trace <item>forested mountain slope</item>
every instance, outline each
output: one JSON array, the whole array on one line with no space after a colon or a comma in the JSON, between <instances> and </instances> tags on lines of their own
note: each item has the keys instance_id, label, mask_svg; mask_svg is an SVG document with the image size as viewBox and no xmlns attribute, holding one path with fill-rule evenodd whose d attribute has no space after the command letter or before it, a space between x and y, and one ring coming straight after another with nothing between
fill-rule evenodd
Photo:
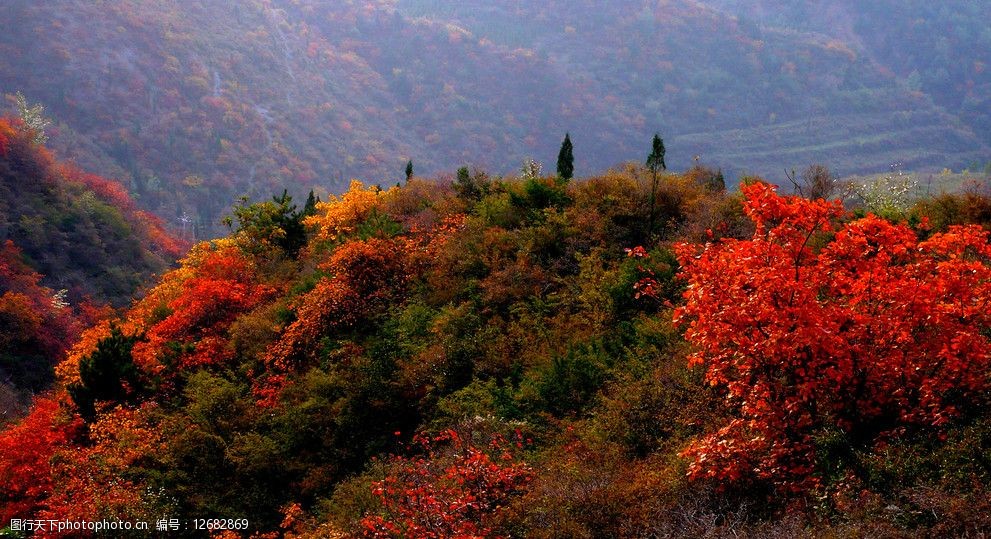
<instances>
[{"instance_id":1,"label":"forested mountain slope","mask_svg":"<svg viewBox=\"0 0 991 539\"><path fill-rule=\"evenodd\" d=\"M565 130L575 138L579 175L596 172L624 159L636 159L655 130L666 135L673 167L687 167L695 156L735 177L738 172L770 173L824 161L840 174L884 170L893 162L908 167L961 167L991 158L986 136L974 135L981 123L961 120L940 94L915 91L914 84L842 39L795 29L748 25L729 14L691 0L656 2L440 2L416 0L361 2L258 0L243 2L130 0L123 2L39 2L12 0L0 6L3 19L19 21L0 35L0 92L23 91L32 102L41 102L59 123L52 137L55 150L91 171L122 179L139 202L179 228L189 221L200 236L218 234L217 218L241 193L263 198L285 186L298 195L314 184L340 191L353 176L389 186L402 177L402 168L411 157L417 174L428 175L471 163L499 173L515 170L524 156L550 163Z\"/></svg>"},{"instance_id":2,"label":"forested mountain slope","mask_svg":"<svg viewBox=\"0 0 991 539\"><path fill-rule=\"evenodd\" d=\"M53 365L78 337L81 330L107 314L107 306L121 307L131 302L135 294L181 255L186 245L169 234L156 217L138 209L121 185L55 160L30 129L19 120L0 118L0 418L16 407L17 395L47 389Z\"/></svg>"},{"instance_id":3,"label":"forested mountain slope","mask_svg":"<svg viewBox=\"0 0 991 539\"><path fill-rule=\"evenodd\" d=\"M428 18L447 18L480 36L508 46L525 48L548 60L595 92L635 112L648 128L662 129L680 167L697 154L710 165L776 176L784 169L823 160L843 175L861 169L883 169L896 162L911 168L949 161L985 163L989 136L981 130L978 135L956 108L937 107L949 98L944 87L921 93L905 72L894 73L881 55L867 55L839 29L830 34L830 23L843 23L837 16L822 25L824 33L809 31L808 23L822 18L792 18L792 25L755 25L744 14L747 4L737 4L741 16L734 16L730 3L685 1L645 2L449 2L426 0L398 0L400 12ZM914 22L902 15L890 18L882 6L861 10L846 6L859 17L858 26L866 35L868 21L887 25L888 47L896 51L925 49L915 43L895 44L894 36ZM982 32L961 33L957 43L977 44L984 38ZM979 46L969 56L986 54L987 49ZM797 11L805 2L784 2ZM972 17L971 28L983 18ZM896 9L895 14L909 13L909 9ZM960 63L947 57L947 65Z\"/></svg>"},{"instance_id":4,"label":"forested mountain slope","mask_svg":"<svg viewBox=\"0 0 991 539\"><path fill-rule=\"evenodd\" d=\"M809 2L794 0L763 0L742 2L737 0L705 0L706 4L720 7L739 17L742 24L764 28L791 28L828 36L845 42L859 54L865 55L904 80L910 89L925 92L939 105L968 125L986 142L991 138L991 31L986 22L991 18L991 4L981 1L930 2L918 0L883 0L867 3L850 0L831 2Z\"/></svg>"},{"instance_id":5,"label":"forested mountain slope","mask_svg":"<svg viewBox=\"0 0 991 539\"><path fill-rule=\"evenodd\" d=\"M26 263L44 276L43 285L58 289L66 289L70 301L86 298L119 306L130 302L134 292L181 254L184 245L164 229L159 219L139 209L119 183L83 171L73 165L60 162L43 146L32 141L31 136L18 126L18 120L0 119L0 241L11 241L19 248Z\"/></svg>"},{"instance_id":6,"label":"forested mountain slope","mask_svg":"<svg viewBox=\"0 0 991 539\"><path fill-rule=\"evenodd\" d=\"M135 520L179 519L188 525L172 535L203 537L193 515L211 514L235 537L294 538L578 537L733 536L969 536L988 531L989 451L988 302L991 297L991 198L974 193L945 195L904 206L846 212L838 202L779 195L770 185L753 178L738 190L724 191L712 169L660 174L631 165L580 182L551 177L490 178L464 169L453 182L417 180L385 190L355 182L343 196L299 209L285 198L234 208L236 230L228 237L199 244L146 295L118 315L88 328L57 369L57 383L21 421L0 431L0 527L14 519Z\"/></svg>"}]
</instances>

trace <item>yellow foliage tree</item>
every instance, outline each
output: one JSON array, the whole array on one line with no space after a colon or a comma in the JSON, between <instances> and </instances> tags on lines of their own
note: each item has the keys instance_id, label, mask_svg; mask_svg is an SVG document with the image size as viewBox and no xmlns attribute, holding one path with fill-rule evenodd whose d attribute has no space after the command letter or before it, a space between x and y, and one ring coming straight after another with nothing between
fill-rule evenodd
<instances>
[{"instance_id":1,"label":"yellow foliage tree","mask_svg":"<svg viewBox=\"0 0 991 539\"><path fill-rule=\"evenodd\" d=\"M353 180L348 191L339 197L332 194L326 202L317 203L317 214L310 217L306 220L306 226L316 227L316 237L318 241L335 241L342 236L353 232L356 226L361 222L375 209L379 208L385 196L392 190L384 191L375 186L366 187L359 180Z\"/></svg>"}]
</instances>

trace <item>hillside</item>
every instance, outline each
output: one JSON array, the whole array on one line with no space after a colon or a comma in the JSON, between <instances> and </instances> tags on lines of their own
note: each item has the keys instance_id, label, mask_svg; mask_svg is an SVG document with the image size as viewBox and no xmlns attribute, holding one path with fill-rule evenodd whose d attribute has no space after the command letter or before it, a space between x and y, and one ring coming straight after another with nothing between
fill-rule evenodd
<instances>
[{"instance_id":1,"label":"hillside","mask_svg":"<svg viewBox=\"0 0 991 539\"><path fill-rule=\"evenodd\" d=\"M58 383L22 422L0 433L0 526L15 518L86 520L228 518L229 537L469 537L838 536L973 536L988 530L988 390L989 313L982 307L991 297L991 199L981 194L950 195L884 211L884 217L845 211L839 203L785 196L755 178L737 191L725 191L709 169L655 174L630 165L577 183L536 176L494 178L462 169L454 181L414 181L385 190L355 182L345 194L300 210L287 198L233 208L235 230L229 237L199 244L146 295L115 318L90 327L57 369ZM205 536L189 519L173 536Z\"/></svg>"},{"instance_id":2,"label":"hillside","mask_svg":"<svg viewBox=\"0 0 991 539\"><path fill-rule=\"evenodd\" d=\"M66 289L69 301L88 299L118 306L128 303L137 289L162 270L183 251L183 244L168 232L157 218L137 208L121 185L113 181L84 172L73 165L56 160L46 148L32 141L30 133L18 127L17 120L0 119L0 241L12 241L21 251L26 264L44 276L41 283L52 288Z\"/></svg>"},{"instance_id":3,"label":"hillside","mask_svg":"<svg viewBox=\"0 0 991 539\"><path fill-rule=\"evenodd\" d=\"M185 245L171 236L156 217L139 210L121 185L55 160L21 121L0 118L0 320L0 418L15 407L17 396L46 389L52 381L51 368L78 337L81 330L107 314L107 308L127 305L139 290L169 266L181 253Z\"/></svg>"},{"instance_id":4,"label":"hillside","mask_svg":"<svg viewBox=\"0 0 991 539\"><path fill-rule=\"evenodd\" d=\"M695 156L735 178L741 172L777 175L783 170L823 161L842 174L878 172L897 162L908 168L962 168L991 159L986 132L971 119L981 103L949 107L937 86L920 92L901 74L843 40L800 29L758 27L692 0L630 5L526 1L509 3L423 1L332 2L272 0L241 2L130 0L126 2L39 2L12 0L0 6L3 19L19 21L0 36L0 93L24 92L31 101L44 104L58 123L51 136L54 150L87 170L122 179L139 204L179 229L189 222L199 237L222 234L217 218L243 193L260 200L285 187L298 196L314 185L339 193L354 176L388 186L401 179L406 159L413 159L416 173L427 176L468 164L499 173L514 171L525 156L551 163L564 132L570 131L576 143L579 175L597 172L626 159L639 161L654 131L664 133L673 167L686 168Z\"/></svg>"},{"instance_id":5,"label":"hillside","mask_svg":"<svg viewBox=\"0 0 991 539\"><path fill-rule=\"evenodd\" d=\"M792 28L828 36L843 41L859 54L866 56L905 81L909 89L925 92L938 105L957 116L985 141L991 139L991 105L988 97L991 84L991 31L985 23L991 15L991 4L977 1L941 2L883 0L866 4L850 0L825 3L788 0L766 0L742 2L735 0L705 0L706 4L722 8L738 17L743 24L769 28Z\"/></svg>"},{"instance_id":6,"label":"hillside","mask_svg":"<svg viewBox=\"0 0 991 539\"><path fill-rule=\"evenodd\" d=\"M258 2L235 3L209 2L38 3L18 1L4 3L2 16L24 22L1 37L0 91L20 90L49 109L67 133L53 136L55 147L87 168L127 179L139 202L177 225L184 214L214 235L218 216L241 194L265 197L285 186L297 194L316 183L340 191L353 176L375 178L386 185L400 179L407 159L414 156L418 173L450 169L475 156L508 148L513 155L532 152L523 140L539 131L553 112L538 107L531 99L563 99L569 91L535 59L471 40L460 43L444 24L412 22L399 16L385 4ZM505 161L481 164L505 166Z\"/></svg>"},{"instance_id":7,"label":"hillside","mask_svg":"<svg viewBox=\"0 0 991 539\"><path fill-rule=\"evenodd\" d=\"M477 35L513 47L525 47L619 106L643 122L643 130L661 129L676 159L675 166L686 167L697 154L705 163L727 169L732 177L743 171L783 180L780 171L822 161L842 174L884 170L894 162L909 167L931 166L942 161L958 161L957 169L988 160L988 135L977 135L959 116L935 105L940 88L932 94L920 93L884 63L858 52L857 44L837 35L825 35L807 30L808 19L795 16L790 25L757 25L710 6L721 2L676 1L655 3L529 2L498 4L471 1L454 4L427 0L399 0L397 9L412 16L448 18ZM892 22L881 8L860 11L860 22L885 20L892 35L911 22L899 18Z\"/></svg>"}]
</instances>

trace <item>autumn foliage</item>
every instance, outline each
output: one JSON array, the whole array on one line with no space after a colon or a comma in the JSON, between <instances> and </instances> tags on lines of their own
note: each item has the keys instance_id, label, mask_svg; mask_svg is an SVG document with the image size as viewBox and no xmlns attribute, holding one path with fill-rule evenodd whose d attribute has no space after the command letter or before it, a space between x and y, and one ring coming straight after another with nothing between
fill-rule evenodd
<instances>
[{"instance_id":1,"label":"autumn foliage","mask_svg":"<svg viewBox=\"0 0 991 539\"><path fill-rule=\"evenodd\" d=\"M991 251L987 232L976 226L955 226L921 241L916 230L872 216L840 224L843 211L837 203L779 196L768 184L758 183L743 187L746 213L757 225L752 239L726 239L702 246L682 244L677 250L688 284L685 305L676 311L675 319L685 327L687 340L696 348L689 361L704 368L707 382L721 390L736 415L719 430L693 443L684 453L691 459L691 476L729 481L762 479L784 490L802 490L816 485L814 435L823 429L839 429L867 446L912 429L938 429L972 405L988 387L989 339L983 329L991 325Z\"/></svg>"},{"instance_id":2,"label":"autumn foliage","mask_svg":"<svg viewBox=\"0 0 991 539\"><path fill-rule=\"evenodd\" d=\"M388 193L374 186L365 187L361 182L353 179L348 190L341 196L330 195L329 200L317 204L317 214L307 219L306 224L316 229L316 239L320 241L335 241L350 233L374 211L381 206L383 199Z\"/></svg>"},{"instance_id":3,"label":"autumn foliage","mask_svg":"<svg viewBox=\"0 0 991 539\"><path fill-rule=\"evenodd\" d=\"M65 298L71 304L92 303L122 305L127 302L140 283L163 270L189 246L172 236L160 219L140 210L122 185L112 180L84 172L73 164L57 160L49 149L34 142L32 132L24 128L20 120L0 116L0 215L4 216L0 241L14 243L23 262L39 274L43 285L56 290L65 289Z\"/></svg>"},{"instance_id":4,"label":"autumn foliage","mask_svg":"<svg viewBox=\"0 0 991 539\"><path fill-rule=\"evenodd\" d=\"M8 122L0 122L0 157L7 157L8 148L11 138L16 136L16 133L12 125Z\"/></svg>"},{"instance_id":5,"label":"autumn foliage","mask_svg":"<svg viewBox=\"0 0 991 539\"><path fill-rule=\"evenodd\" d=\"M139 208L122 184L97 175L85 172L73 165L62 163L56 167L57 173L67 182L78 183L94 193L102 200L120 210L128 224L147 236L147 248L155 252L160 252L174 259L182 255L189 246L186 241L178 239L167 230L161 218Z\"/></svg>"},{"instance_id":6,"label":"autumn foliage","mask_svg":"<svg viewBox=\"0 0 991 539\"><path fill-rule=\"evenodd\" d=\"M10 350L58 350L74 342L56 368L56 382L24 418L0 430L0 525L12 518L147 519L204 515L250 519L250 530L226 530L221 537L502 537L793 536L841 522L852 535L960 535L981 529L987 519L967 508L991 488L987 440L989 255L988 234L943 203L938 221L927 205L911 211L916 228L869 215L859 219L836 203L781 196L765 183L747 183L739 194L714 188L698 173L661 173L656 191L644 169L632 165L601 177L561 185L550 179L467 177L476 188L417 180L385 192L359 184L306 214L293 212L290 198L238 207L240 228L228 238L200 243L128 308L60 334L56 316L67 311L12 245L0 250L0 317L21 330L1 334ZM938 513L932 524L905 523L885 508L892 504L913 515ZM291 250L258 243L285 236L294 233ZM10 337L21 333L46 336L26 344Z\"/></svg>"},{"instance_id":7,"label":"autumn foliage","mask_svg":"<svg viewBox=\"0 0 991 539\"><path fill-rule=\"evenodd\" d=\"M162 370L166 343L178 344L183 351L176 357L169 358L174 369L183 369L198 365L222 364L230 358L225 331L240 314L255 307L274 293L273 287L256 282L254 264L234 247L222 247L205 256L198 266L196 275L182 282L178 297L167 304L168 315L148 330L146 340L136 353L138 362L151 373Z\"/></svg>"},{"instance_id":8,"label":"autumn foliage","mask_svg":"<svg viewBox=\"0 0 991 539\"><path fill-rule=\"evenodd\" d=\"M285 329L281 338L269 351L268 360L279 369L292 369L294 360L313 353L313 346L324 332L352 327L378 308L396 292L401 289L408 277L405 273L406 244L400 240L371 239L367 241L352 241L339 248L321 267L333 275L320 280L312 291L300 299L299 304L295 308L296 320Z\"/></svg>"},{"instance_id":9,"label":"autumn foliage","mask_svg":"<svg viewBox=\"0 0 991 539\"><path fill-rule=\"evenodd\" d=\"M35 401L32 412L17 425L0 433L0 523L7 523L11 518L28 516L46 506L46 501L53 491L52 458L56 452L68 447L79 423L62 413L58 401L53 398L43 398Z\"/></svg>"},{"instance_id":10,"label":"autumn foliage","mask_svg":"<svg viewBox=\"0 0 991 539\"><path fill-rule=\"evenodd\" d=\"M485 519L505 507L513 495L522 492L534 473L524 464L516 462L505 440L497 437L485 447L478 447L451 429L432 438L420 437L414 440L426 454L414 457L393 457L389 465L391 472L387 477L373 485L373 491L383 504L384 514L366 517L362 522L363 536L369 538L400 538L423 539L497 537L484 525Z\"/></svg>"},{"instance_id":11,"label":"autumn foliage","mask_svg":"<svg viewBox=\"0 0 991 539\"><path fill-rule=\"evenodd\" d=\"M0 247L0 318L4 323L4 330L0 335L0 344L9 352L40 353L55 360L78 337L82 324L93 321L87 320L83 313L66 304L64 297L41 284L41 275L25 264L20 250L8 239Z\"/></svg>"}]
</instances>

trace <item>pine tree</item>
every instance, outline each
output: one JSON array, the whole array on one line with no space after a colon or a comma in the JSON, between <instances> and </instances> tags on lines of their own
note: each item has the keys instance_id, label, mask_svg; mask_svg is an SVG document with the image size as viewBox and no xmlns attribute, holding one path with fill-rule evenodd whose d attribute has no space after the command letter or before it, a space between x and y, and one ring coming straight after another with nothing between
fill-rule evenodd
<instances>
[{"instance_id":1,"label":"pine tree","mask_svg":"<svg viewBox=\"0 0 991 539\"><path fill-rule=\"evenodd\" d=\"M574 167L573 146L570 138L570 134L567 133L562 143L557 162L557 170L559 177L565 180L569 180L573 177Z\"/></svg>"},{"instance_id":2,"label":"pine tree","mask_svg":"<svg viewBox=\"0 0 991 539\"><path fill-rule=\"evenodd\" d=\"M226 226L247 237L252 248L264 249L267 245L276 246L282 249L289 257L294 258L307 241L304 219L309 216L308 211L316 212L316 203L320 201L311 191L305 208L300 212L292 202L292 198L285 189L281 195L272 197L271 201L251 204L247 196L243 196L232 209L233 216L227 216L222 220ZM235 230L234 220L238 222Z\"/></svg>"},{"instance_id":3,"label":"pine tree","mask_svg":"<svg viewBox=\"0 0 991 539\"><path fill-rule=\"evenodd\" d=\"M726 187L725 180L722 170L719 168L717 173L712 182L711 188L716 191L725 191Z\"/></svg>"},{"instance_id":4,"label":"pine tree","mask_svg":"<svg viewBox=\"0 0 991 539\"><path fill-rule=\"evenodd\" d=\"M95 417L96 410L95 406L97 401L125 402L137 391L141 389L139 372L132 359L131 353L137 337L124 335L119 327L113 326L110 335L99 342L94 352L79 363L80 382L68 388L71 398L76 405L81 416L88 421L92 421Z\"/></svg>"},{"instance_id":5,"label":"pine tree","mask_svg":"<svg viewBox=\"0 0 991 539\"><path fill-rule=\"evenodd\" d=\"M411 160L408 160L405 169L406 181L409 182L413 174L413 165Z\"/></svg>"},{"instance_id":6,"label":"pine tree","mask_svg":"<svg viewBox=\"0 0 991 539\"><path fill-rule=\"evenodd\" d=\"M285 189L281 196L272 196L276 211L272 215L274 225L282 230L281 238L277 236L275 243L285 251L290 257L294 257L306 242L306 231L303 222L305 215L305 208L303 214L296 210L296 206L292 202L292 198ZM310 195L314 195L311 190Z\"/></svg>"},{"instance_id":7,"label":"pine tree","mask_svg":"<svg viewBox=\"0 0 991 539\"><path fill-rule=\"evenodd\" d=\"M488 194L490 186L487 176L481 172L472 173L468 167L462 167L458 169L453 187L458 196L464 200L473 203L478 202Z\"/></svg>"}]
</instances>

